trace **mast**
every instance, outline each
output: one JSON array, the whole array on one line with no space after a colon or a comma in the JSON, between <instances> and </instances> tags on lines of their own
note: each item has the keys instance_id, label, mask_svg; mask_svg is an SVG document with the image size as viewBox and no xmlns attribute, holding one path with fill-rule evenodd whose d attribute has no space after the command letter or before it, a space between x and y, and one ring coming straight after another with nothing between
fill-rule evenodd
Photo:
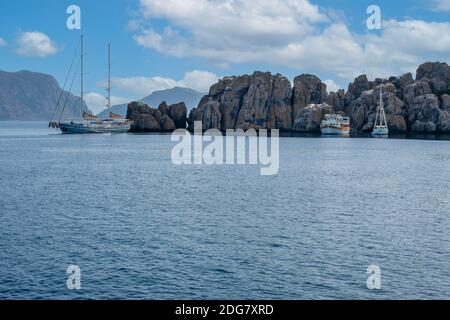
<instances>
[{"instance_id":1,"label":"mast","mask_svg":"<svg viewBox=\"0 0 450 320\"><path fill-rule=\"evenodd\" d=\"M377 109L375 122L374 127L375 130L378 126L378 120L381 113L382 103L382 89L380 85L380 103L378 108Z\"/></svg>"},{"instance_id":2,"label":"mast","mask_svg":"<svg viewBox=\"0 0 450 320\"><path fill-rule=\"evenodd\" d=\"M383 127L387 127L387 122L386 115L384 107L383 96L382 88L380 85L380 104L381 108L380 115L380 125Z\"/></svg>"},{"instance_id":3,"label":"mast","mask_svg":"<svg viewBox=\"0 0 450 320\"><path fill-rule=\"evenodd\" d=\"M109 42L108 47L108 113L109 121L111 118L111 45Z\"/></svg>"},{"instance_id":4,"label":"mast","mask_svg":"<svg viewBox=\"0 0 450 320\"><path fill-rule=\"evenodd\" d=\"M84 121L83 113L84 87L84 78L83 80L84 74L84 58L83 35L81 35L81 64L80 62L81 68L81 98L80 109L81 123L82 125Z\"/></svg>"}]
</instances>

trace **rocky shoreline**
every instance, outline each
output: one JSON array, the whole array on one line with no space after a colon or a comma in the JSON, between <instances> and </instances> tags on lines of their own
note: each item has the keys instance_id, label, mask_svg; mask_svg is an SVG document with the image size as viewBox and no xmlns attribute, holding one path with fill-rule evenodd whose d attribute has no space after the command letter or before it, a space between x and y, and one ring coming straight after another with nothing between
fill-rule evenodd
<instances>
[{"instance_id":1,"label":"rocky shoreline","mask_svg":"<svg viewBox=\"0 0 450 320\"><path fill-rule=\"evenodd\" d=\"M185 103L168 106L164 101L156 110L142 103L133 102L128 105L127 118L134 122L132 132L170 132L176 129L185 128L188 122L188 129L193 130L194 121L202 121L204 130L215 129L224 131L228 129L278 129L283 132L295 132L304 133L320 131L320 124L325 114L341 112L350 117L353 130L359 132L372 132L380 96L380 85L383 90L383 99L386 109L389 127L391 133L450 133L450 68L446 63L434 62L427 62L418 67L415 80L411 73L387 79L376 79L370 82L366 75L361 75L349 84L347 92L343 90L328 93L326 84L314 75L306 74L295 77L293 86L286 77L279 74L256 72L252 74L235 77L225 77L211 87L208 94L202 98L197 108L192 109L188 117Z\"/></svg>"}]
</instances>

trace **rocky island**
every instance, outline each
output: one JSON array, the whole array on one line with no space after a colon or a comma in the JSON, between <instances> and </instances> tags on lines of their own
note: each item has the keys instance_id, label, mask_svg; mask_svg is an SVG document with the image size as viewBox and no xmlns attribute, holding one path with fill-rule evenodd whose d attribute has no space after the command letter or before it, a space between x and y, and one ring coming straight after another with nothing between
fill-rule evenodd
<instances>
[{"instance_id":1,"label":"rocky island","mask_svg":"<svg viewBox=\"0 0 450 320\"><path fill-rule=\"evenodd\" d=\"M349 84L347 92L343 90L328 93L326 84L314 75L304 74L295 78L293 84L285 77L279 74L273 75L268 72L256 72L251 75L225 77L211 87L208 94L202 98L197 108L192 109L188 117L186 105L182 103L169 106L163 102L156 110L142 103L135 102L129 103L127 118L134 121L133 132L169 132L179 128L186 128L187 121L189 130L193 130L193 122L202 121L204 130L215 128L220 130L235 129L276 129L287 132L313 132L320 131L320 123L326 114L340 112L350 117L353 130L361 132L371 132L373 128L380 95L379 87L382 86L384 102L390 131L396 133L416 132L421 133L450 133L450 68L446 63L436 62L426 62L417 69L415 80L410 72L399 77L394 76L387 79L375 79L370 81L366 75L361 75Z\"/></svg>"}]
</instances>

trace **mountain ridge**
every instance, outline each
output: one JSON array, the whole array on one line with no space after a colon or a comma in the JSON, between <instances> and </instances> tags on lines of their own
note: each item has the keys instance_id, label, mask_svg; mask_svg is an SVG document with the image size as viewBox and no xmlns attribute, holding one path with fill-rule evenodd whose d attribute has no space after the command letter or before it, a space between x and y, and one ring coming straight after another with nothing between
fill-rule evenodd
<instances>
[{"instance_id":1,"label":"mountain ridge","mask_svg":"<svg viewBox=\"0 0 450 320\"><path fill-rule=\"evenodd\" d=\"M50 120L54 112L59 99L61 95L62 89L56 79L51 75L43 73L26 70L22 70L15 72L11 72L0 70L0 120L27 120L31 121L38 120ZM63 117L63 119L71 119L80 117L80 98L75 96L67 91L63 91L63 99L67 98L67 103ZM90 111L84 102L83 107L85 111Z\"/></svg>"},{"instance_id":2,"label":"mountain ridge","mask_svg":"<svg viewBox=\"0 0 450 320\"><path fill-rule=\"evenodd\" d=\"M184 102L189 110L197 107L201 99L206 93L201 93L195 90L189 88L179 87L174 87L174 88L162 90L155 91L149 95L137 101L142 102L148 105L157 108L163 101L170 105L179 103ZM111 112L124 116L127 114L127 110L128 104L120 104L111 107ZM98 114L102 118L106 118L108 115L108 110L105 110Z\"/></svg>"}]
</instances>

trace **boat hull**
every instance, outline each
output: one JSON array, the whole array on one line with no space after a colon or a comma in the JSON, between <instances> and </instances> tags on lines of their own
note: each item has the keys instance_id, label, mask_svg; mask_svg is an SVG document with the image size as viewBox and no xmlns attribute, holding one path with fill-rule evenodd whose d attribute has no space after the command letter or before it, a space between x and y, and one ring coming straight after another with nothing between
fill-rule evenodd
<instances>
[{"instance_id":1,"label":"boat hull","mask_svg":"<svg viewBox=\"0 0 450 320\"><path fill-rule=\"evenodd\" d=\"M349 135L350 133L350 128L341 128L327 127L323 127L322 126L321 131L323 135Z\"/></svg>"},{"instance_id":2,"label":"boat hull","mask_svg":"<svg viewBox=\"0 0 450 320\"><path fill-rule=\"evenodd\" d=\"M372 136L377 137L388 137L389 133L389 132L388 128L375 128L373 132L372 131Z\"/></svg>"},{"instance_id":3,"label":"boat hull","mask_svg":"<svg viewBox=\"0 0 450 320\"><path fill-rule=\"evenodd\" d=\"M103 126L104 125L94 126L90 126L79 124L74 124L60 124L59 127L63 134L94 134L117 133L127 133L130 129L130 124L113 125Z\"/></svg>"}]
</instances>

